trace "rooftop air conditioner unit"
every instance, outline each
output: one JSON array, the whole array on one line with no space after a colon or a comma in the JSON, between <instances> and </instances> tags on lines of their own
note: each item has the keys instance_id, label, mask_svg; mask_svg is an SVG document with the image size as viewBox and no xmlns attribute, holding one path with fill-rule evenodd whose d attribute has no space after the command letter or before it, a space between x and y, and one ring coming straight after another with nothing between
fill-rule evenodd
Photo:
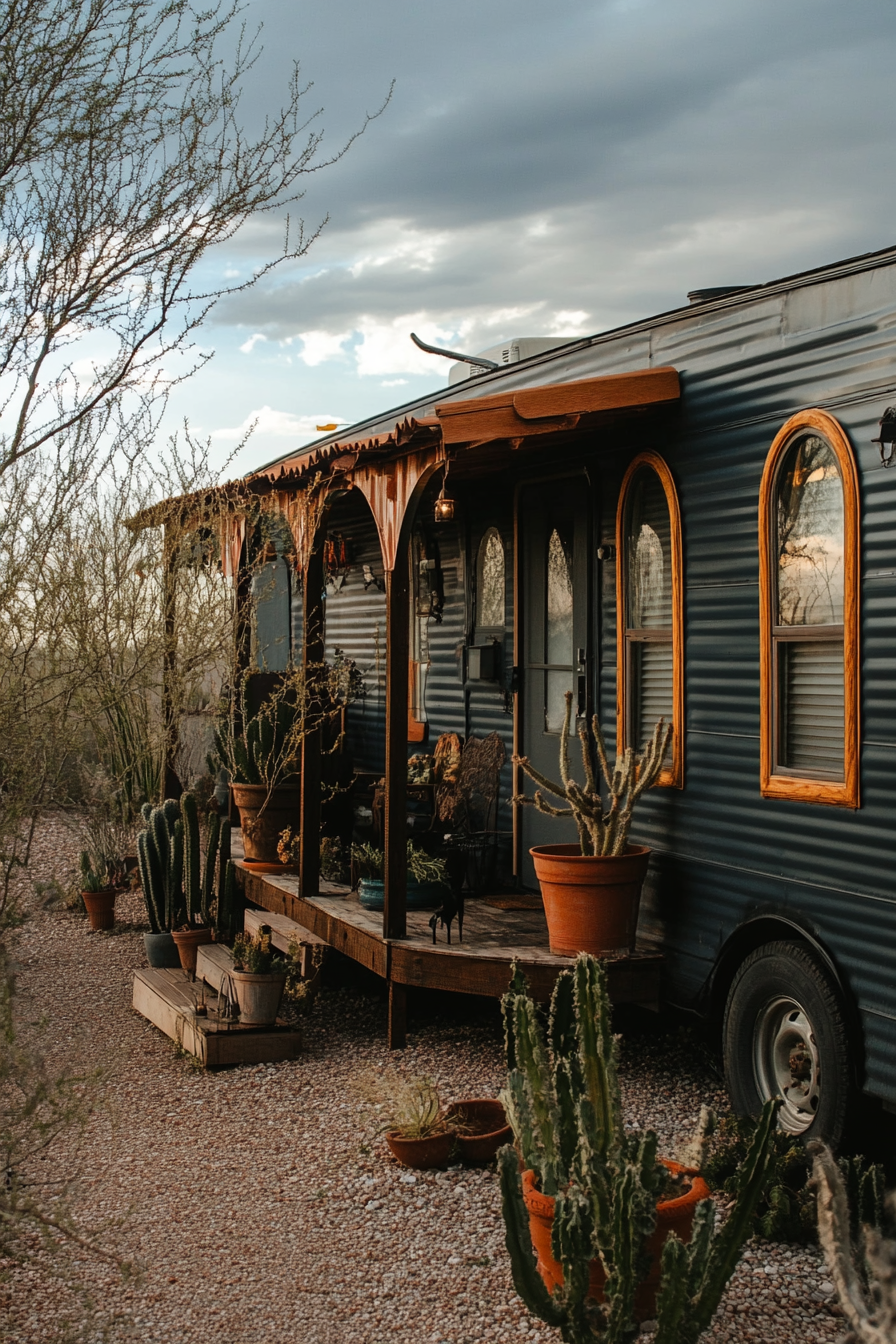
<instances>
[{"instance_id":1,"label":"rooftop air conditioner unit","mask_svg":"<svg viewBox=\"0 0 896 1344\"><path fill-rule=\"evenodd\" d=\"M533 337L513 339L476 353L500 366L508 365L552 349L577 338L569 336L557 336L553 337ZM472 377L481 376L484 370L471 364L458 362L452 366L449 375L449 386Z\"/></svg>"}]
</instances>

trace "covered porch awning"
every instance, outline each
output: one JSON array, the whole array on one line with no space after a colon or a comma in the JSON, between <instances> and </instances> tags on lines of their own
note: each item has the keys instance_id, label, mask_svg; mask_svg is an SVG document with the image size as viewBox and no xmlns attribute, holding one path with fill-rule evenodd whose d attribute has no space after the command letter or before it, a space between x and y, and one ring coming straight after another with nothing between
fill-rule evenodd
<instances>
[{"instance_id":1,"label":"covered porch awning","mask_svg":"<svg viewBox=\"0 0 896 1344\"><path fill-rule=\"evenodd\" d=\"M626 412L644 410L677 402L680 396L679 372L671 367L661 367L523 389L514 389L480 397L442 403L435 408L445 445L474 445L505 440L516 446L526 438L587 427Z\"/></svg>"}]
</instances>

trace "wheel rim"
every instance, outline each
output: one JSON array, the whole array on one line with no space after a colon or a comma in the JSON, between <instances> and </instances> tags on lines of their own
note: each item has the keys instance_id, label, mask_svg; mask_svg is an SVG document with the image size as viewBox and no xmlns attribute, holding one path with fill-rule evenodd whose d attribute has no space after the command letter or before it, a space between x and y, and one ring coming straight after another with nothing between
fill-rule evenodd
<instances>
[{"instance_id":1,"label":"wheel rim","mask_svg":"<svg viewBox=\"0 0 896 1344\"><path fill-rule=\"evenodd\" d=\"M821 1074L819 1056L813 1024L805 1010L796 1000L788 997L779 997L769 1001L758 1016L754 1033L753 1056L755 1079L763 1101L771 1097L784 1098L778 1117L779 1128L793 1134L803 1134L816 1118L821 1098Z\"/></svg>"}]
</instances>

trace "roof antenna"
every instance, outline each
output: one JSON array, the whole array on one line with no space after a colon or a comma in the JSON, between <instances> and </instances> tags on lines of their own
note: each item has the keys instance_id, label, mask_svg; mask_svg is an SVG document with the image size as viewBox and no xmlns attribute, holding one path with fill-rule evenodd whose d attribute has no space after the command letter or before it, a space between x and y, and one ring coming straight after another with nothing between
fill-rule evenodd
<instances>
[{"instance_id":1,"label":"roof antenna","mask_svg":"<svg viewBox=\"0 0 896 1344\"><path fill-rule=\"evenodd\" d=\"M503 367L498 363L482 357L473 357L427 344L420 339L415 333L411 332L410 337L416 346L425 352L445 357L453 360L467 363L483 372Z\"/></svg>"}]
</instances>

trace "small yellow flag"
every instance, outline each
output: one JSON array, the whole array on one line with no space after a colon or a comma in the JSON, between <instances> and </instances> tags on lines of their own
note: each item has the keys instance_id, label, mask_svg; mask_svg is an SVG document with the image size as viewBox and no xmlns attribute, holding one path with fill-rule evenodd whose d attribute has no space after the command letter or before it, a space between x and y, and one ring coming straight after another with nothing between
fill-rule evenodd
<instances>
[{"instance_id":1,"label":"small yellow flag","mask_svg":"<svg viewBox=\"0 0 896 1344\"><path fill-rule=\"evenodd\" d=\"M318 424L316 427L317 431L322 432L334 431L338 427L337 423L332 423L328 424Z\"/></svg>"}]
</instances>

